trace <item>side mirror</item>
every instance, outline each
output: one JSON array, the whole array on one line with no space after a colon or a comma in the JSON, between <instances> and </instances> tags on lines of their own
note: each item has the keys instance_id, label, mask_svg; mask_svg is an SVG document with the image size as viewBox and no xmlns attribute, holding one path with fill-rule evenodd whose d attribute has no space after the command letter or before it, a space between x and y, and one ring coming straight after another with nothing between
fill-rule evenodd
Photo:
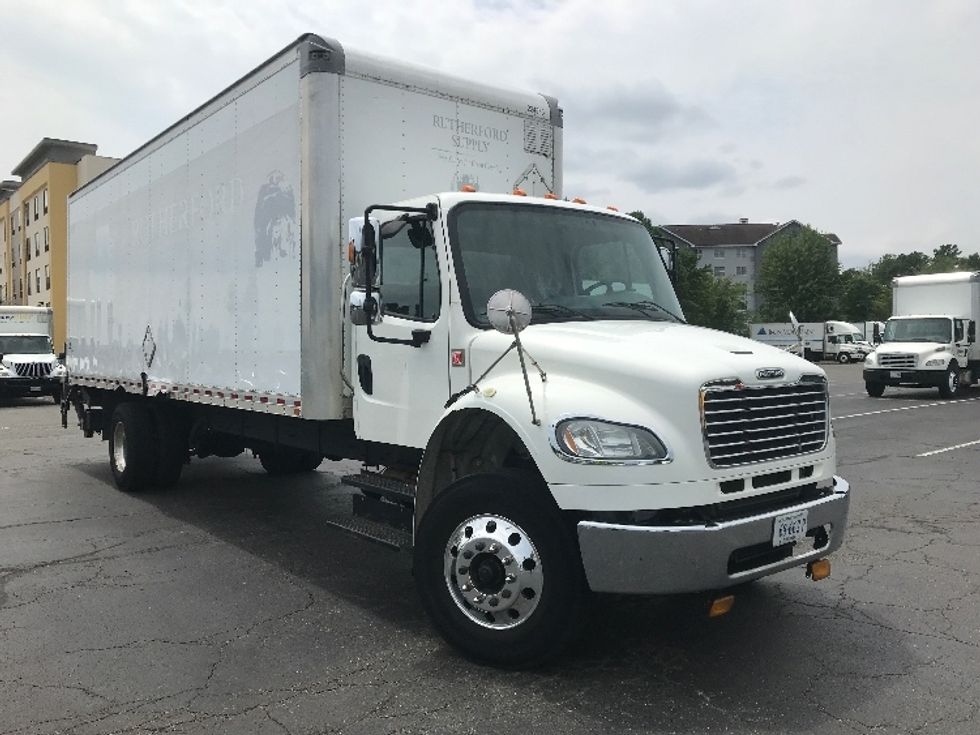
<instances>
[{"instance_id":1,"label":"side mirror","mask_svg":"<svg viewBox=\"0 0 980 735\"><path fill-rule=\"evenodd\" d=\"M357 326L366 326L369 322L373 325L379 323L383 320L379 303L374 295L368 300L364 291L356 290L350 294L349 311L351 323Z\"/></svg>"},{"instance_id":2,"label":"side mirror","mask_svg":"<svg viewBox=\"0 0 980 735\"><path fill-rule=\"evenodd\" d=\"M369 272L375 276L372 285L378 284L377 234L380 230L380 221L372 217L366 221L363 216L350 219L348 223L348 256L355 275L355 284L364 285Z\"/></svg>"},{"instance_id":3,"label":"side mirror","mask_svg":"<svg viewBox=\"0 0 980 735\"><path fill-rule=\"evenodd\" d=\"M487 314L490 325L499 332L506 334L517 334L527 327L532 317L532 308L528 298L518 291L510 289L504 289L493 294L487 302Z\"/></svg>"}]
</instances>

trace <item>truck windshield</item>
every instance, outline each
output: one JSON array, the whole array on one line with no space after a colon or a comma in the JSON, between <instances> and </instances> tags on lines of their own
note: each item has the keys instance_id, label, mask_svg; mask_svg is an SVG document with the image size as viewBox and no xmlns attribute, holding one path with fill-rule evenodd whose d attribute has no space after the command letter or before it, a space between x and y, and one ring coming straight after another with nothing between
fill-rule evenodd
<instances>
[{"instance_id":1,"label":"truck windshield","mask_svg":"<svg viewBox=\"0 0 980 735\"><path fill-rule=\"evenodd\" d=\"M941 317L933 318L891 319L886 323L882 342L926 342L946 344L952 342L952 323L950 319Z\"/></svg>"},{"instance_id":2,"label":"truck windshield","mask_svg":"<svg viewBox=\"0 0 980 735\"><path fill-rule=\"evenodd\" d=\"M534 310L532 323L603 319L640 319L683 321L682 311L656 248L643 225L616 217L544 206L473 202L457 206L450 215L449 228L464 311L471 324L483 327L489 326L486 311L487 300L496 291L507 288L518 290L529 299Z\"/></svg>"},{"instance_id":3,"label":"truck windshield","mask_svg":"<svg viewBox=\"0 0 980 735\"><path fill-rule=\"evenodd\" d=\"M49 338L41 335L31 336L20 336L0 335L0 355L9 354L50 354L52 350Z\"/></svg>"}]
</instances>

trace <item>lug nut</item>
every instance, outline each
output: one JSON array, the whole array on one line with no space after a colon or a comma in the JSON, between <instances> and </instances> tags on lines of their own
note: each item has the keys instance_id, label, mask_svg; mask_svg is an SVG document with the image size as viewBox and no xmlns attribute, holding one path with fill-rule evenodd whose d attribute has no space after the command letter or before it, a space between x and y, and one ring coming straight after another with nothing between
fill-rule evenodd
<instances>
[{"instance_id":1,"label":"lug nut","mask_svg":"<svg viewBox=\"0 0 980 735\"><path fill-rule=\"evenodd\" d=\"M499 601L497 597L495 596L491 596L488 601L489 606L494 607L498 605Z\"/></svg>"},{"instance_id":2,"label":"lug nut","mask_svg":"<svg viewBox=\"0 0 980 735\"><path fill-rule=\"evenodd\" d=\"M491 543L491 544L487 550L488 552L492 554L496 554L499 550L499 545L495 543Z\"/></svg>"},{"instance_id":3,"label":"lug nut","mask_svg":"<svg viewBox=\"0 0 980 735\"><path fill-rule=\"evenodd\" d=\"M466 559L471 559L473 555L473 551L467 550L463 552L463 557Z\"/></svg>"},{"instance_id":4,"label":"lug nut","mask_svg":"<svg viewBox=\"0 0 980 735\"><path fill-rule=\"evenodd\" d=\"M485 543L481 541L477 541L475 545L476 550L483 552L486 547Z\"/></svg>"},{"instance_id":5,"label":"lug nut","mask_svg":"<svg viewBox=\"0 0 980 735\"><path fill-rule=\"evenodd\" d=\"M512 556L507 556L502 559L502 562L506 567L514 562L514 557Z\"/></svg>"},{"instance_id":6,"label":"lug nut","mask_svg":"<svg viewBox=\"0 0 980 735\"><path fill-rule=\"evenodd\" d=\"M505 599L509 599L512 595L511 591L507 589L505 589L500 592L500 596Z\"/></svg>"},{"instance_id":7,"label":"lug nut","mask_svg":"<svg viewBox=\"0 0 980 735\"><path fill-rule=\"evenodd\" d=\"M464 575L468 574L469 570L469 566L460 566L458 570L459 574Z\"/></svg>"},{"instance_id":8,"label":"lug nut","mask_svg":"<svg viewBox=\"0 0 980 735\"><path fill-rule=\"evenodd\" d=\"M467 592L473 589L472 585L468 583L464 583L460 588L463 592Z\"/></svg>"},{"instance_id":9,"label":"lug nut","mask_svg":"<svg viewBox=\"0 0 980 735\"><path fill-rule=\"evenodd\" d=\"M508 574L505 578L506 583L511 584L515 582L517 578L516 579L516 575L512 574Z\"/></svg>"},{"instance_id":10,"label":"lug nut","mask_svg":"<svg viewBox=\"0 0 980 735\"><path fill-rule=\"evenodd\" d=\"M477 594L472 598L472 602L476 604L479 604L483 602L486 598L486 596L482 594Z\"/></svg>"}]
</instances>

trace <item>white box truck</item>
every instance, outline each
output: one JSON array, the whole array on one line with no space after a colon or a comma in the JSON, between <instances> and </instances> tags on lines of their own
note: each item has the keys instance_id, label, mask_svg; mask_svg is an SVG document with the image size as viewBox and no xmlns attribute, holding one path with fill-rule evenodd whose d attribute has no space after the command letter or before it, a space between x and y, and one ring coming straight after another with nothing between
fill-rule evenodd
<instances>
[{"instance_id":1,"label":"white box truck","mask_svg":"<svg viewBox=\"0 0 980 735\"><path fill-rule=\"evenodd\" d=\"M962 387L975 384L980 378L980 351L976 339L976 326L980 316L980 272L954 272L898 277L892 280L893 315L886 323L882 337L882 344L866 358L863 372L867 393L873 397L880 397L888 386L923 387L937 387L941 396L948 398L957 397Z\"/></svg>"},{"instance_id":2,"label":"white box truck","mask_svg":"<svg viewBox=\"0 0 980 735\"><path fill-rule=\"evenodd\" d=\"M807 359L818 360L834 360L843 364L861 360L874 349L866 340L860 328L848 322L830 320L825 322L753 323L749 325L750 335L755 340L802 355Z\"/></svg>"},{"instance_id":3,"label":"white box truck","mask_svg":"<svg viewBox=\"0 0 980 735\"><path fill-rule=\"evenodd\" d=\"M717 613L732 601L724 589L789 568L805 568L815 580L829 573L828 555L842 544L849 504L849 485L836 475L826 375L807 361L743 338L686 325L662 258L641 223L610 209L562 199L562 112L550 97L504 91L354 52L329 39L308 34L70 197L69 384L62 419L73 409L83 432L106 439L116 485L129 492L174 483L189 458L254 451L270 474L309 471L325 457L362 460L366 470L346 481L358 488L351 527L380 539L384 525L405 529L422 604L450 644L477 660L510 666L540 661L567 646L582 629L591 592L648 593L712 592Z\"/></svg>"},{"instance_id":4,"label":"white box truck","mask_svg":"<svg viewBox=\"0 0 980 735\"><path fill-rule=\"evenodd\" d=\"M65 368L53 353L52 340L52 309L45 307L0 305L0 398L30 396L51 396L56 403L61 402L62 382L66 373Z\"/></svg>"}]
</instances>

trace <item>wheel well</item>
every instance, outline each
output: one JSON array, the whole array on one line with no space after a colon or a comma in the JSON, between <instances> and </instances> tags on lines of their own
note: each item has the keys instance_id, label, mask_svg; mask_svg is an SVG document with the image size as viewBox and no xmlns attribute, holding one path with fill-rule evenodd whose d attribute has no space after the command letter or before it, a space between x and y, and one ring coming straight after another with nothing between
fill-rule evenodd
<instances>
[{"instance_id":1,"label":"wheel well","mask_svg":"<svg viewBox=\"0 0 980 735\"><path fill-rule=\"evenodd\" d=\"M516 432L497 415L478 409L464 409L446 417L433 434L425 451L419 471L415 505L416 525L434 498L449 485L465 476L507 468L532 472L541 482L535 485L544 489L543 479L527 448Z\"/></svg>"}]
</instances>

